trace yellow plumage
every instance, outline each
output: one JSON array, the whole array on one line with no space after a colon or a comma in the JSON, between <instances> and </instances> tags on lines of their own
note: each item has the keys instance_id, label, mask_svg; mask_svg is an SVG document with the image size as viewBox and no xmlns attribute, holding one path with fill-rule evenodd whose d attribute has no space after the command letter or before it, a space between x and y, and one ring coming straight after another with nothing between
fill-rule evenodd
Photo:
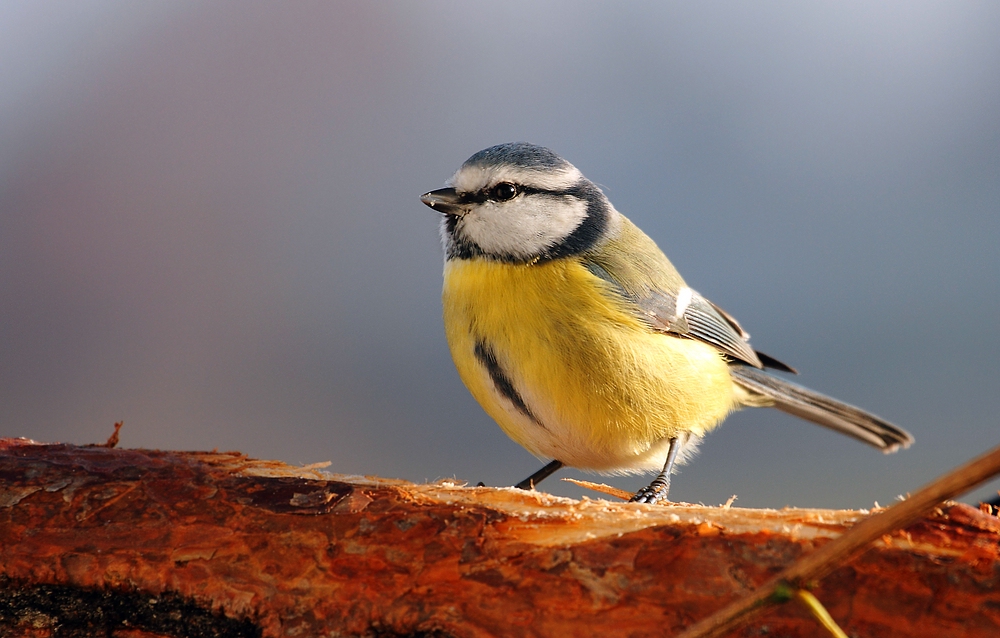
<instances>
[{"instance_id":1,"label":"yellow plumage","mask_svg":"<svg viewBox=\"0 0 1000 638\"><path fill-rule=\"evenodd\" d=\"M717 349L699 341L658 333L634 315L606 281L595 276L577 257L531 264L514 264L480 258L446 261L443 300L446 335L459 374L471 393L512 439L538 456L558 459L571 466L600 471L642 471L661 468L668 439L690 433L699 436L717 425L738 404L727 364ZM529 415L501 392L476 353L477 345L489 349L503 374L530 409Z\"/></svg>"},{"instance_id":2,"label":"yellow plumage","mask_svg":"<svg viewBox=\"0 0 1000 638\"><path fill-rule=\"evenodd\" d=\"M912 443L912 435L877 416L772 375L766 369L794 373L793 368L752 348L748 335L733 317L689 287L655 242L616 210L601 191L572 165L548 149L524 142L493 146L471 156L453 176L448 187L425 193L420 200L443 214L441 225L445 256L443 303L446 334L458 373L474 397L512 439L549 463L516 486L529 489L564 465L616 474L663 469L654 480L631 500L651 504L667 498L672 468L692 452L697 440L736 408L771 406L848 435L888 452Z\"/></svg>"}]
</instances>

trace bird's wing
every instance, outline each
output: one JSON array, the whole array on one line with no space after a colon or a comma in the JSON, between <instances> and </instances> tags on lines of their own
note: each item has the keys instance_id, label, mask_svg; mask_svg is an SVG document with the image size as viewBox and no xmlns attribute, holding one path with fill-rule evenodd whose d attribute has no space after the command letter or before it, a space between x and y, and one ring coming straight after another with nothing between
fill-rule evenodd
<instances>
[{"instance_id":1,"label":"bird's wing","mask_svg":"<svg viewBox=\"0 0 1000 638\"><path fill-rule=\"evenodd\" d=\"M738 325L727 320L727 316L719 312L712 303L690 288L682 288L676 295L660 290L651 290L647 296L632 299L651 326L656 330L702 341L715 347L728 356L761 369L763 365L749 342L749 336Z\"/></svg>"},{"instance_id":2,"label":"bird's wing","mask_svg":"<svg viewBox=\"0 0 1000 638\"><path fill-rule=\"evenodd\" d=\"M633 309L635 314L644 320L654 330L678 336L696 339L712 345L729 357L758 368L764 368L763 363L749 343L749 336L736 321L688 286L680 286L676 293L654 286L643 286L640 292L630 292L617 277L609 263L601 264L588 260L583 263L594 275L611 284L613 288Z\"/></svg>"}]
</instances>

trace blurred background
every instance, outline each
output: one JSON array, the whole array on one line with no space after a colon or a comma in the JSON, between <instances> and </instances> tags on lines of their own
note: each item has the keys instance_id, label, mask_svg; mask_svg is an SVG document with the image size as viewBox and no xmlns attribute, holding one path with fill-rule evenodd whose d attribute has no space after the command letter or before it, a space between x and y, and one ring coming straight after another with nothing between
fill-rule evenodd
<instances>
[{"instance_id":1,"label":"blurred background","mask_svg":"<svg viewBox=\"0 0 1000 638\"><path fill-rule=\"evenodd\" d=\"M102 442L123 419L122 446L238 451L293 463L332 461L331 471L425 480L447 478L509 486L541 465L504 435L465 391L450 361L440 319L441 254L436 215L417 196L442 184L470 154L495 143L524 140L552 147L604 188L616 207L658 241L692 286L740 319L758 348L799 368L799 382L888 417L916 434L914 447L886 458L862 444L771 410L742 411L706 439L699 457L675 478L672 498L717 505L735 493L741 506L869 507L915 489L941 472L1000 443L1000 116L1000 5L991 2L635 3L505 2L80 2L0 3L0 435L78 443ZM585 492L552 478L543 489L577 498ZM634 491L649 477L611 477L607 482ZM967 496L968 501L997 495L996 481ZM569 469L556 476L593 477Z\"/></svg>"}]
</instances>

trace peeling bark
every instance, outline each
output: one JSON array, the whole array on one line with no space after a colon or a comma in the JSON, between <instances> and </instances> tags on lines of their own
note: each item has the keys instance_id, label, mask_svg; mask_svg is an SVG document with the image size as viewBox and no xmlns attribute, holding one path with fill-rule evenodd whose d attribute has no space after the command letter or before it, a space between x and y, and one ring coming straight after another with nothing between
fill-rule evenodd
<instances>
[{"instance_id":1,"label":"peeling bark","mask_svg":"<svg viewBox=\"0 0 1000 638\"><path fill-rule=\"evenodd\" d=\"M229 453L168 452L35 444L24 440L0 439L0 636L153 638L160 636L663 636L677 631L748 592L803 555L867 515L863 512L789 509L777 511L693 506L653 506L590 500L577 501L506 488L472 488L443 483L425 485L371 478L337 476ZM1000 520L966 505L949 504L934 515L883 539L864 554L822 580L813 590L848 634L871 636L1000 636ZM802 610L788 604L768 612L739 635L816 636L819 628Z\"/></svg>"}]
</instances>

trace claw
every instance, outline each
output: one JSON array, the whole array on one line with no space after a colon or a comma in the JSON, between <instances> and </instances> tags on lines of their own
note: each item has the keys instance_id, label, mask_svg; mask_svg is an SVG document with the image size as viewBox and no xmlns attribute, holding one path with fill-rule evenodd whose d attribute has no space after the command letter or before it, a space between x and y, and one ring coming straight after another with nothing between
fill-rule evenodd
<instances>
[{"instance_id":1,"label":"claw","mask_svg":"<svg viewBox=\"0 0 1000 638\"><path fill-rule=\"evenodd\" d=\"M670 444L666 461L662 470L656 478L647 486L641 489L631 498L629 502L653 504L667 500L670 487L670 477L676 458L679 448L677 437L670 439Z\"/></svg>"},{"instance_id":2,"label":"claw","mask_svg":"<svg viewBox=\"0 0 1000 638\"><path fill-rule=\"evenodd\" d=\"M656 485L655 480L654 483L641 489L631 498L629 502L653 504L663 501L667 501L669 487L664 485Z\"/></svg>"}]
</instances>

